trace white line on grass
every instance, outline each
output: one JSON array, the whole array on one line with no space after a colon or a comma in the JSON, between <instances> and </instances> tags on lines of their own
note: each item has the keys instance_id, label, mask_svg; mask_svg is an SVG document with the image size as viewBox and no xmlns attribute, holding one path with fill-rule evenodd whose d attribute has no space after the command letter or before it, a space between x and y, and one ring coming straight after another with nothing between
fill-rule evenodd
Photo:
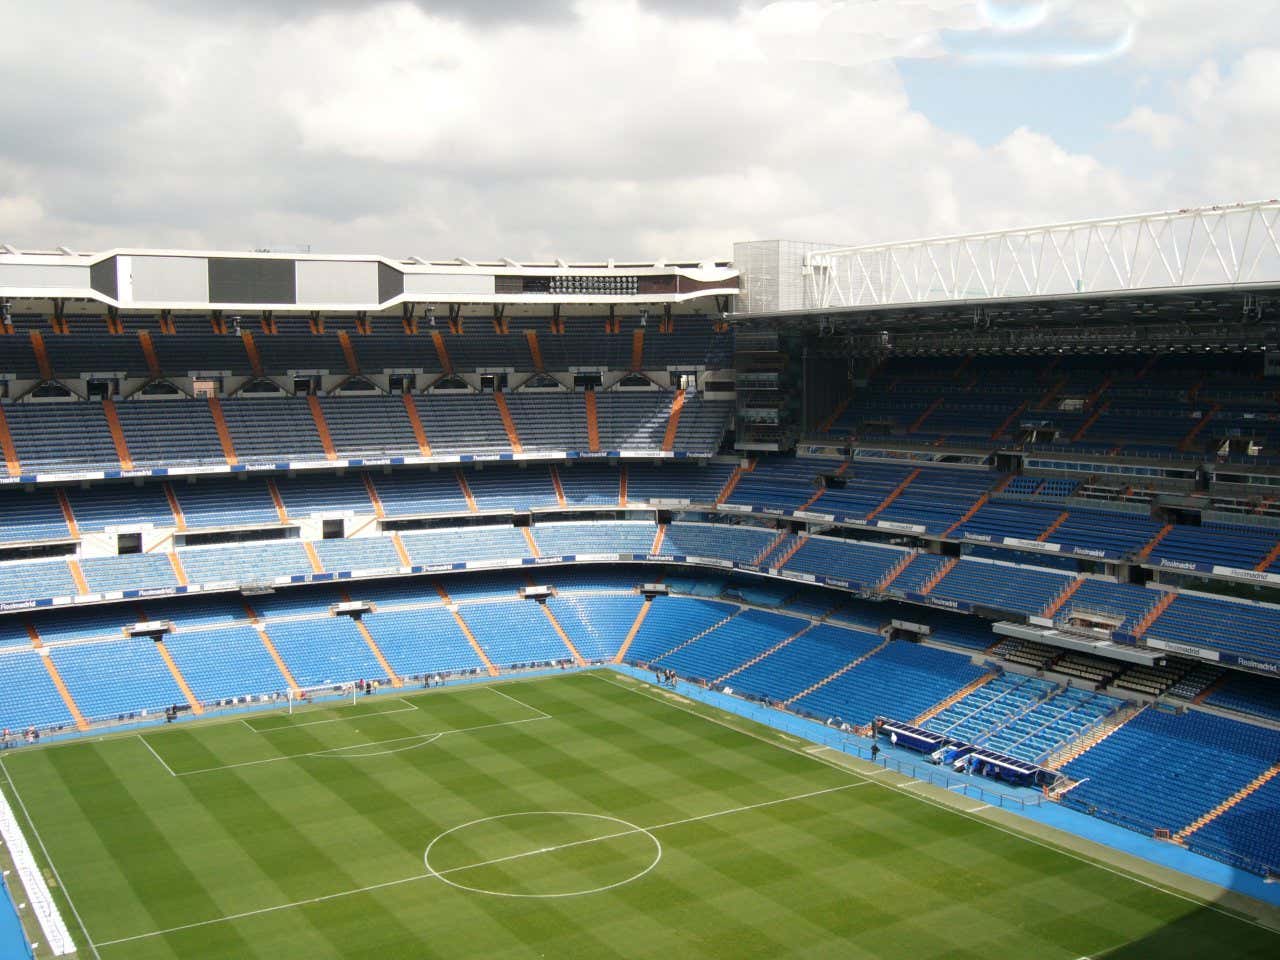
<instances>
[{"instance_id":1,"label":"white line on grass","mask_svg":"<svg viewBox=\"0 0 1280 960\"><path fill-rule=\"evenodd\" d=\"M72 899L69 891L62 879L34 822L4 762L0 759L0 766L12 792L43 854L45 861L64 897L84 936L85 941L95 957L100 960L98 946L93 941Z\"/></svg>"},{"instance_id":2,"label":"white line on grass","mask_svg":"<svg viewBox=\"0 0 1280 960\"><path fill-rule=\"evenodd\" d=\"M167 763L146 740L140 733L136 736L152 755L165 769L171 776L178 776Z\"/></svg>"},{"instance_id":3,"label":"white line on grass","mask_svg":"<svg viewBox=\"0 0 1280 960\"><path fill-rule=\"evenodd\" d=\"M524 708L533 711L538 714L540 718L550 719L551 716L538 708L522 701L494 686L482 688L489 690L510 701L515 703Z\"/></svg>"},{"instance_id":4,"label":"white line on grass","mask_svg":"<svg viewBox=\"0 0 1280 960\"><path fill-rule=\"evenodd\" d=\"M402 698L395 698L408 705L395 709L355 713L351 716L343 716L320 720L315 720L296 723L285 723L273 728L259 729L253 726L250 720L246 719L240 721L256 734L267 734L317 725L357 721L372 717L419 711L419 707Z\"/></svg>"},{"instance_id":5,"label":"white line on grass","mask_svg":"<svg viewBox=\"0 0 1280 960\"><path fill-rule=\"evenodd\" d=\"M492 728L510 726L539 721L553 718L544 714L540 716L442 731L435 731L403 737L357 743L314 751L232 763L186 771L174 772L152 748L152 751L173 777L183 777L304 758L343 758L342 751L415 741L410 747L360 754L351 754L352 758L386 755L432 742L446 735L473 732ZM138 736L146 742L140 733Z\"/></svg>"},{"instance_id":6,"label":"white line on grass","mask_svg":"<svg viewBox=\"0 0 1280 960\"><path fill-rule=\"evenodd\" d=\"M258 909L97 943L97 947L106 947L158 937L202 927L240 920L289 909L323 902L465 871L637 833L665 829L848 790L865 785L867 780L842 785L662 823L647 827L640 827L588 839L575 841L475 863L461 865L438 871L433 870L398 879L303 900Z\"/></svg>"},{"instance_id":7,"label":"white line on grass","mask_svg":"<svg viewBox=\"0 0 1280 960\"><path fill-rule=\"evenodd\" d=\"M876 785L973 821L1001 832L1157 891L1269 932L1280 932L1276 928L1250 917L1142 877L1094 858L1074 852L1064 847L986 818L982 818L936 800L923 793L907 790L888 782L876 781ZM736 726L649 694L642 690L619 683L604 676L593 672L589 674L620 688L740 732L781 749L825 763L837 769L849 769L824 760L814 754L807 754L771 739L751 733Z\"/></svg>"}]
</instances>

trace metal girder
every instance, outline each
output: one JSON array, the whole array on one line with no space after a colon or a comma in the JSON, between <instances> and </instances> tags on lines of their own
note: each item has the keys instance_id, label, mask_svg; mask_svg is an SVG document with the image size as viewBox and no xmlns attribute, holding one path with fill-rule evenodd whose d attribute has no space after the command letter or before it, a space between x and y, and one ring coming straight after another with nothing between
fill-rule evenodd
<instances>
[{"instance_id":1,"label":"metal girder","mask_svg":"<svg viewBox=\"0 0 1280 960\"><path fill-rule=\"evenodd\" d=\"M1280 201L1272 200L912 241L815 251L805 255L804 268L810 307L815 309L1194 287L1230 286L1280 281Z\"/></svg>"}]
</instances>

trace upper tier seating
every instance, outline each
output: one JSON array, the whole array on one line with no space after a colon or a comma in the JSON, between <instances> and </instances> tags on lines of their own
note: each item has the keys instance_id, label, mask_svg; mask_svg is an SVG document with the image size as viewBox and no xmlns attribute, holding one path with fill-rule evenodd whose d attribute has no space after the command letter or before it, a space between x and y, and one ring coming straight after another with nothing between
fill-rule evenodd
<instances>
[{"instance_id":1,"label":"upper tier seating","mask_svg":"<svg viewBox=\"0 0 1280 960\"><path fill-rule=\"evenodd\" d=\"M238 457L242 463L280 462L291 459L324 460L325 454L309 405L305 399L293 397L267 399L233 399L222 402L222 411Z\"/></svg>"},{"instance_id":2,"label":"upper tier seating","mask_svg":"<svg viewBox=\"0 0 1280 960\"><path fill-rule=\"evenodd\" d=\"M219 463L224 457L212 414L207 404L199 401L175 400L150 400L116 404L117 415L135 468L154 468ZM182 424L182 430L174 429L175 424Z\"/></svg>"},{"instance_id":3,"label":"upper tier seating","mask_svg":"<svg viewBox=\"0 0 1280 960\"><path fill-rule=\"evenodd\" d=\"M421 452L408 414L401 397L326 397L320 399L320 405L337 457L363 459L393 456L419 456Z\"/></svg>"},{"instance_id":4,"label":"upper tier seating","mask_svg":"<svg viewBox=\"0 0 1280 960\"><path fill-rule=\"evenodd\" d=\"M868 587L875 585L904 557L901 549L816 536L807 538L786 564L785 569L839 578Z\"/></svg>"},{"instance_id":5,"label":"upper tier seating","mask_svg":"<svg viewBox=\"0 0 1280 960\"><path fill-rule=\"evenodd\" d=\"M201 478L197 481L179 480L173 482L172 487L188 529L272 525L279 523L279 516L265 479L254 477L242 477L234 479L214 478Z\"/></svg>"},{"instance_id":6,"label":"upper tier seating","mask_svg":"<svg viewBox=\"0 0 1280 960\"><path fill-rule=\"evenodd\" d=\"M0 542L10 543L45 540L66 539L71 536L57 496L52 490L41 488L27 491L6 491L0 494Z\"/></svg>"},{"instance_id":7,"label":"upper tier seating","mask_svg":"<svg viewBox=\"0 0 1280 960\"><path fill-rule=\"evenodd\" d=\"M657 531L656 525L648 521L627 521L625 522L539 523L534 528L534 538L543 556L585 554L649 554Z\"/></svg>"},{"instance_id":8,"label":"upper tier seating","mask_svg":"<svg viewBox=\"0 0 1280 960\"><path fill-rule=\"evenodd\" d=\"M120 461L101 405L96 403L16 404L1 400L9 430L24 473L63 473L87 470L120 469Z\"/></svg>"}]
</instances>

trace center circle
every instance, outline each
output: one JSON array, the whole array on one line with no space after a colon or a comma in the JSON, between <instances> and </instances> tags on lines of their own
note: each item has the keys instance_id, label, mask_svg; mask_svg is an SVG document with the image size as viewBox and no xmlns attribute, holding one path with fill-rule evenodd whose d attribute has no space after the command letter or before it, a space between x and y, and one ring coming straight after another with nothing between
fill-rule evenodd
<instances>
[{"instance_id":1,"label":"center circle","mask_svg":"<svg viewBox=\"0 0 1280 960\"><path fill-rule=\"evenodd\" d=\"M662 845L650 831L622 819L606 815L567 811L533 811L485 817L456 826L436 836L424 850L424 863L429 874L454 887L469 892L502 897L544 899L586 895L606 891L640 879L656 867L662 858Z\"/></svg>"}]
</instances>

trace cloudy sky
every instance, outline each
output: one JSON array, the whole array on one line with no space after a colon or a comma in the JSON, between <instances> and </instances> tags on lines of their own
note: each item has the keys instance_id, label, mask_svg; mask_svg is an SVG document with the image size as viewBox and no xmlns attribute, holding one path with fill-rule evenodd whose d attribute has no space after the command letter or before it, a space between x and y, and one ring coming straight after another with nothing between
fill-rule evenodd
<instances>
[{"instance_id":1,"label":"cloudy sky","mask_svg":"<svg viewBox=\"0 0 1280 960\"><path fill-rule=\"evenodd\" d=\"M1276 196L1280 191L1280 0L348 0L10 0L0 35L0 240L22 248L140 246L242 249L307 244L315 251L425 256L714 257L729 255L733 240L785 237L840 242L876 241Z\"/></svg>"}]
</instances>

